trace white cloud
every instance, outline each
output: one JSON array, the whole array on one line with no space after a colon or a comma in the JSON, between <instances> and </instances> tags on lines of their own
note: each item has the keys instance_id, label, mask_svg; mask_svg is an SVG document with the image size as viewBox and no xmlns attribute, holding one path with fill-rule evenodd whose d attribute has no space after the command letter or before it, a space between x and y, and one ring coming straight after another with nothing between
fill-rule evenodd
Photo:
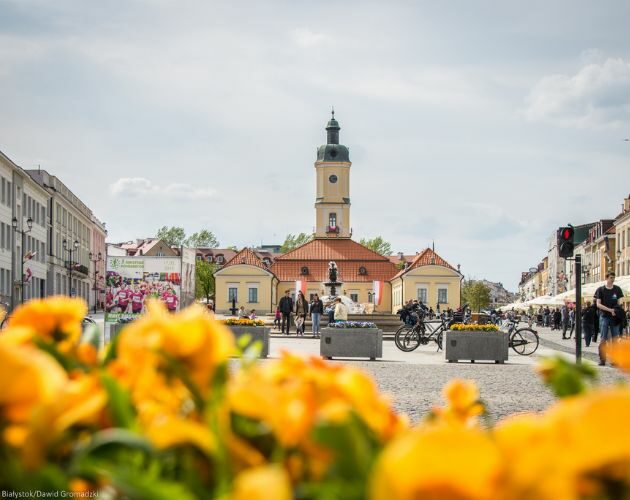
<instances>
[{"instance_id":1,"label":"white cloud","mask_svg":"<svg viewBox=\"0 0 630 500\"><path fill-rule=\"evenodd\" d=\"M528 99L528 107L525 114L530 121L541 121L563 126L584 128L617 125L630 122L630 63L620 59L609 58L603 62L586 64L573 76L558 74L544 77L533 88Z\"/></svg>"},{"instance_id":2,"label":"white cloud","mask_svg":"<svg viewBox=\"0 0 630 500\"><path fill-rule=\"evenodd\" d=\"M213 189L201 187L195 187L189 184L181 183L173 183L161 186L143 177L136 177L132 178L120 178L114 183L110 185L110 190L113 195L117 197L155 197L171 199L205 199L214 197L215 193Z\"/></svg>"},{"instance_id":3,"label":"white cloud","mask_svg":"<svg viewBox=\"0 0 630 500\"><path fill-rule=\"evenodd\" d=\"M318 33L302 28L297 28L291 32L292 38L296 44L302 47L313 47L325 44L330 42L331 38L329 36L322 33Z\"/></svg>"}]
</instances>

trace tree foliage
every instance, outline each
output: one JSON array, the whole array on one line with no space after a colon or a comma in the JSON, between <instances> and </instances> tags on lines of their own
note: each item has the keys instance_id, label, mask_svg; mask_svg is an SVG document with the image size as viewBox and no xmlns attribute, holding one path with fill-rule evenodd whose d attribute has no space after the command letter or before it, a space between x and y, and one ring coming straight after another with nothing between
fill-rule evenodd
<instances>
[{"instance_id":1,"label":"tree foliage","mask_svg":"<svg viewBox=\"0 0 630 500\"><path fill-rule=\"evenodd\" d=\"M205 229L199 231L194 233L184 240L183 245L190 248L217 248L220 244L213 232Z\"/></svg>"},{"instance_id":2,"label":"tree foliage","mask_svg":"<svg viewBox=\"0 0 630 500\"><path fill-rule=\"evenodd\" d=\"M155 237L160 239L172 247L179 247L184 246L192 248L216 248L219 246L219 242L213 232L206 229L203 229L194 233L187 238L183 227L175 226L170 227L164 226L156 232Z\"/></svg>"},{"instance_id":3,"label":"tree foliage","mask_svg":"<svg viewBox=\"0 0 630 500\"><path fill-rule=\"evenodd\" d=\"M207 301L215 294L215 282L214 273L218 267L213 263L202 260L197 260L195 269L196 277L195 285L196 287L196 298L206 298Z\"/></svg>"},{"instance_id":4,"label":"tree foliage","mask_svg":"<svg viewBox=\"0 0 630 500\"><path fill-rule=\"evenodd\" d=\"M471 310L475 310L478 312L483 308L489 306L491 299L491 293L490 288L480 281L472 280L468 280L464 282L462 290L462 295L464 302L469 304Z\"/></svg>"},{"instance_id":5,"label":"tree foliage","mask_svg":"<svg viewBox=\"0 0 630 500\"><path fill-rule=\"evenodd\" d=\"M392 255L392 248L390 243L386 241L380 236L377 236L371 239L361 239L360 244L384 256Z\"/></svg>"},{"instance_id":6,"label":"tree foliage","mask_svg":"<svg viewBox=\"0 0 630 500\"><path fill-rule=\"evenodd\" d=\"M291 234L287 235L283 244L281 248L281 252L284 253L288 252L308 242L312 239L312 235L309 235L305 233L300 233L295 235Z\"/></svg>"},{"instance_id":7,"label":"tree foliage","mask_svg":"<svg viewBox=\"0 0 630 500\"><path fill-rule=\"evenodd\" d=\"M183 227L171 226L173 227L162 226L156 233L155 237L162 240L167 244L172 247L180 247L185 239L185 231Z\"/></svg>"}]
</instances>

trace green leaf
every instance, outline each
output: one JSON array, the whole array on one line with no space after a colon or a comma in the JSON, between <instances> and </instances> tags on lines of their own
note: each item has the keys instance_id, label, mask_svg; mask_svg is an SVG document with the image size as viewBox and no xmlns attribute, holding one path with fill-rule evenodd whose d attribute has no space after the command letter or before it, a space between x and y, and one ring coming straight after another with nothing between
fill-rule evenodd
<instances>
[{"instance_id":1,"label":"green leaf","mask_svg":"<svg viewBox=\"0 0 630 500\"><path fill-rule=\"evenodd\" d=\"M129 393L121 387L119 383L110 375L104 374L101 377L101 382L108 394L109 407L114 424L118 427L126 429L136 429L136 424L135 411Z\"/></svg>"},{"instance_id":2,"label":"green leaf","mask_svg":"<svg viewBox=\"0 0 630 500\"><path fill-rule=\"evenodd\" d=\"M89 441L78 448L75 460L80 461L86 457L92 455L98 455L99 452L107 448L124 448L139 451L146 455L152 454L154 450L149 441L145 438L137 433L122 429L113 428L94 433Z\"/></svg>"},{"instance_id":3,"label":"green leaf","mask_svg":"<svg viewBox=\"0 0 630 500\"><path fill-rule=\"evenodd\" d=\"M586 391L597 379L597 370L589 364L576 364L567 360L560 356L555 356L557 357L544 359L538 367L544 382L552 391L557 397L561 398L580 394Z\"/></svg>"},{"instance_id":4,"label":"green leaf","mask_svg":"<svg viewBox=\"0 0 630 500\"><path fill-rule=\"evenodd\" d=\"M79 367L79 365L76 360L66 356L57 349L57 345L53 342L47 342L39 338L35 338L34 341L38 348L52 356L67 372L69 372Z\"/></svg>"}]
</instances>

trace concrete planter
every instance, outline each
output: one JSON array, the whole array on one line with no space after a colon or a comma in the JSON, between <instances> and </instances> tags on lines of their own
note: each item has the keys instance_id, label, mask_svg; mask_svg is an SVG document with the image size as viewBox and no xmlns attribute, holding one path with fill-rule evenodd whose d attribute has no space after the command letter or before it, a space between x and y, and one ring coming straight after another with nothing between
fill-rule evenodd
<instances>
[{"instance_id":1,"label":"concrete planter","mask_svg":"<svg viewBox=\"0 0 630 500\"><path fill-rule=\"evenodd\" d=\"M371 361L382 357L382 347L383 339L382 330L375 328L322 328L320 342L320 355L326 359L331 359L334 357L352 357L369 358Z\"/></svg>"},{"instance_id":2,"label":"concrete planter","mask_svg":"<svg viewBox=\"0 0 630 500\"><path fill-rule=\"evenodd\" d=\"M467 331L447 331L445 337L445 357L448 362L456 362L460 360L481 361L494 361L497 363L504 363L508 358L508 344L509 340L506 332L499 331L493 332Z\"/></svg>"},{"instance_id":3,"label":"concrete planter","mask_svg":"<svg viewBox=\"0 0 630 500\"><path fill-rule=\"evenodd\" d=\"M270 328L266 327L244 326L236 326L226 325L233 333L236 343L241 336L247 335L251 336L250 342L246 345L245 349L255 341L262 341L262 349L260 355L261 358L266 358L269 354L269 348Z\"/></svg>"}]
</instances>

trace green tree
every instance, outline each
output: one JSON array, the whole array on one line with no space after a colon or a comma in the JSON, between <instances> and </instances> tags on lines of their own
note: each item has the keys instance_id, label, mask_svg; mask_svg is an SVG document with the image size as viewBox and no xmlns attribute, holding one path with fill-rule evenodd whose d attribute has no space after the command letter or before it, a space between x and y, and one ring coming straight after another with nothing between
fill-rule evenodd
<instances>
[{"instance_id":1,"label":"green tree","mask_svg":"<svg viewBox=\"0 0 630 500\"><path fill-rule=\"evenodd\" d=\"M490 288L486 286L483 282L474 280L468 280L464 282L462 290L462 296L465 303L468 303L472 310L476 310L478 312L483 308L489 306L491 299L490 292Z\"/></svg>"},{"instance_id":2,"label":"green tree","mask_svg":"<svg viewBox=\"0 0 630 500\"><path fill-rule=\"evenodd\" d=\"M183 245L190 248L217 248L220 244L213 232L205 229L199 231L194 233L183 241Z\"/></svg>"},{"instance_id":3,"label":"green tree","mask_svg":"<svg viewBox=\"0 0 630 500\"><path fill-rule=\"evenodd\" d=\"M214 264L203 260L196 260L196 279L195 283L196 289L196 298L206 298L207 302L214 295L215 289L215 282L214 273L218 267Z\"/></svg>"},{"instance_id":4,"label":"green tree","mask_svg":"<svg viewBox=\"0 0 630 500\"><path fill-rule=\"evenodd\" d=\"M384 240L380 235L371 239L361 239L360 244L384 256L392 255L392 248L390 243Z\"/></svg>"},{"instance_id":5,"label":"green tree","mask_svg":"<svg viewBox=\"0 0 630 500\"><path fill-rule=\"evenodd\" d=\"M185 239L185 233L184 228L175 226L170 227L164 226L156 232L155 237L161 239L170 246L180 247Z\"/></svg>"},{"instance_id":6,"label":"green tree","mask_svg":"<svg viewBox=\"0 0 630 500\"><path fill-rule=\"evenodd\" d=\"M312 239L312 235L308 235L305 233L301 233L294 235L292 234L288 234L281 248L281 252L284 253L288 252L308 242Z\"/></svg>"}]
</instances>

